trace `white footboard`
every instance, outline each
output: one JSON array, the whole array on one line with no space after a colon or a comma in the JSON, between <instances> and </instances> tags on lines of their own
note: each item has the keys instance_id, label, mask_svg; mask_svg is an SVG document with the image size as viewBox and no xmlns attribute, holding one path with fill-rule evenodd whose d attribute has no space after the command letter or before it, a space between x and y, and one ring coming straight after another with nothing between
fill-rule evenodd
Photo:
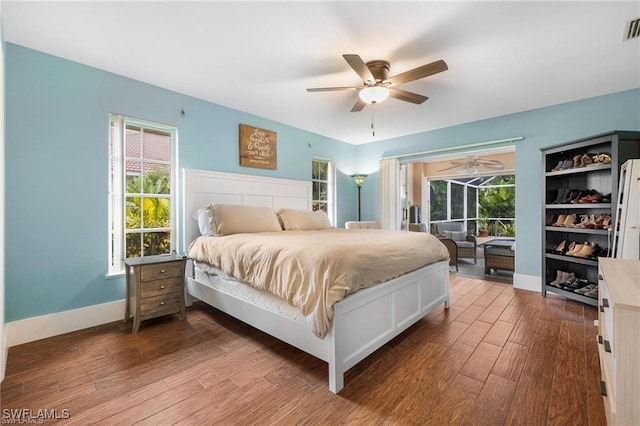
<instances>
[{"instance_id":1,"label":"white footboard","mask_svg":"<svg viewBox=\"0 0 640 426\"><path fill-rule=\"evenodd\" d=\"M400 277L392 281L360 291L342 301L334 306L333 328L327 337L330 341L329 360L329 387L332 392L337 393L343 386L343 376L346 371L425 316L441 303L445 303L445 307L449 307L449 287L448 283L449 271L448 262L439 262Z\"/></svg>"},{"instance_id":2,"label":"white footboard","mask_svg":"<svg viewBox=\"0 0 640 426\"><path fill-rule=\"evenodd\" d=\"M318 339L307 325L278 314L265 310L242 299L217 290L192 278L187 279L187 290L190 295L250 325L329 363L329 389L336 394L343 388L345 372L433 310L437 306L442 303L449 307L449 272L448 261L442 261L425 267L385 283L356 292L334 306L334 317L331 330L324 339Z\"/></svg>"}]
</instances>

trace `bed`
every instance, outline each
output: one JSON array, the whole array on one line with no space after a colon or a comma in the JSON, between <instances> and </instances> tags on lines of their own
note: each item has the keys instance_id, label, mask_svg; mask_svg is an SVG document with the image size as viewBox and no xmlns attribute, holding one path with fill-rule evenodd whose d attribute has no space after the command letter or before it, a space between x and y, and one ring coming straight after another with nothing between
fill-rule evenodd
<instances>
[{"instance_id":1,"label":"bed","mask_svg":"<svg viewBox=\"0 0 640 426\"><path fill-rule=\"evenodd\" d=\"M237 282L235 278L203 261L194 261L186 284L188 296L202 301L246 323L304 351L328 363L329 369L329 389L336 394L344 387L343 376L345 372L440 305L449 308L448 258L419 268L379 284L355 291L333 305L331 312L332 316L329 326L321 332L312 328L308 317L279 298ZM311 183L301 181L184 169L183 250L201 235L196 222L192 218L198 210L212 203L280 209L311 210ZM358 232L384 232L372 230L362 230ZM342 230L334 230L334 232L354 232Z\"/></svg>"}]
</instances>

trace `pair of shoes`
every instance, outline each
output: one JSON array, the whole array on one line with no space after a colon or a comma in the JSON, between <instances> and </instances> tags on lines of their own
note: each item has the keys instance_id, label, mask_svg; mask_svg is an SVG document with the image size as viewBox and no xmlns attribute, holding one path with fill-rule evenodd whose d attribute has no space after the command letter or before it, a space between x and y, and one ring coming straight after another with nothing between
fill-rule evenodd
<instances>
[{"instance_id":1,"label":"pair of shoes","mask_svg":"<svg viewBox=\"0 0 640 426\"><path fill-rule=\"evenodd\" d=\"M574 290L575 293L585 295L586 293L595 289L597 292L598 286L599 285L591 283L581 288Z\"/></svg>"},{"instance_id":2,"label":"pair of shoes","mask_svg":"<svg viewBox=\"0 0 640 426\"><path fill-rule=\"evenodd\" d=\"M596 284L596 287L584 293L585 296L597 299L598 297L598 287Z\"/></svg>"},{"instance_id":3,"label":"pair of shoes","mask_svg":"<svg viewBox=\"0 0 640 426\"><path fill-rule=\"evenodd\" d=\"M611 155L607 153L599 153L601 154L592 155L592 165L605 164L610 164L612 160L611 159Z\"/></svg>"},{"instance_id":4,"label":"pair of shoes","mask_svg":"<svg viewBox=\"0 0 640 426\"><path fill-rule=\"evenodd\" d=\"M585 279L576 278L572 279L567 281L568 282L563 283L563 289L569 291L575 292L575 291L584 287L588 285L588 281Z\"/></svg>"},{"instance_id":5,"label":"pair of shoes","mask_svg":"<svg viewBox=\"0 0 640 426\"><path fill-rule=\"evenodd\" d=\"M605 203L611 203L611 193L607 194L602 195L602 198L600 202Z\"/></svg>"},{"instance_id":6,"label":"pair of shoes","mask_svg":"<svg viewBox=\"0 0 640 426\"><path fill-rule=\"evenodd\" d=\"M586 203L600 203L603 197L598 191L594 190L586 190L581 192L581 194L570 202L575 203L585 204Z\"/></svg>"},{"instance_id":7,"label":"pair of shoes","mask_svg":"<svg viewBox=\"0 0 640 426\"><path fill-rule=\"evenodd\" d=\"M575 214L570 214L566 215L559 215L558 220L551 226L562 227L574 227L575 224L577 219L577 215ZM562 219L562 222L559 221Z\"/></svg>"},{"instance_id":8,"label":"pair of shoes","mask_svg":"<svg viewBox=\"0 0 640 426\"><path fill-rule=\"evenodd\" d=\"M575 279L575 274L558 270L557 275L555 280L550 282L549 285L554 287L563 288L563 283L567 282L571 280Z\"/></svg>"},{"instance_id":9,"label":"pair of shoes","mask_svg":"<svg viewBox=\"0 0 640 426\"><path fill-rule=\"evenodd\" d=\"M585 242L584 244L580 244L572 243L570 244L569 248L565 254L567 256L581 257L584 258L589 257L592 255L596 245L595 243Z\"/></svg>"},{"instance_id":10,"label":"pair of shoes","mask_svg":"<svg viewBox=\"0 0 640 426\"><path fill-rule=\"evenodd\" d=\"M553 171L552 172L558 171L565 170L573 168L573 164L574 164L573 160L560 160L556 166L549 171Z\"/></svg>"}]
</instances>

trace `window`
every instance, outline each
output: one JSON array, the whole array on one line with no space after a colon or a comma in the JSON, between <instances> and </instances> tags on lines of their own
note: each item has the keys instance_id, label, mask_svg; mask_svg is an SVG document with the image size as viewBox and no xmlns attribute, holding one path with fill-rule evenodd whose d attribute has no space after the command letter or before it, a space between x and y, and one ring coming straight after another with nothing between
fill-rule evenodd
<instances>
[{"instance_id":1,"label":"window","mask_svg":"<svg viewBox=\"0 0 640 426\"><path fill-rule=\"evenodd\" d=\"M331 223L335 226L335 168L333 160L317 158L312 159L312 210L321 210L327 213Z\"/></svg>"},{"instance_id":2,"label":"window","mask_svg":"<svg viewBox=\"0 0 640 426\"><path fill-rule=\"evenodd\" d=\"M174 250L176 238L175 167L175 154L177 129L173 127L129 118L114 114L110 114L109 151L110 160L109 165L109 275L124 273L123 258L128 258L170 253Z\"/></svg>"}]
</instances>

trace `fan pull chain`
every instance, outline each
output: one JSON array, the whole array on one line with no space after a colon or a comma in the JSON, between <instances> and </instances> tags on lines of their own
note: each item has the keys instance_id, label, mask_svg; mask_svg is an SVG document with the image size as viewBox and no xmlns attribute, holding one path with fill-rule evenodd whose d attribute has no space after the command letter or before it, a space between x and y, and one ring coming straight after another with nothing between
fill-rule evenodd
<instances>
[{"instance_id":1,"label":"fan pull chain","mask_svg":"<svg viewBox=\"0 0 640 426\"><path fill-rule=\"evenodd\" d=\"M375 137L375 129L374 125L375 119L375 108L376 102L372 102L371 115L371 125L372 137Z\"/></svg>"}]
</instances>

